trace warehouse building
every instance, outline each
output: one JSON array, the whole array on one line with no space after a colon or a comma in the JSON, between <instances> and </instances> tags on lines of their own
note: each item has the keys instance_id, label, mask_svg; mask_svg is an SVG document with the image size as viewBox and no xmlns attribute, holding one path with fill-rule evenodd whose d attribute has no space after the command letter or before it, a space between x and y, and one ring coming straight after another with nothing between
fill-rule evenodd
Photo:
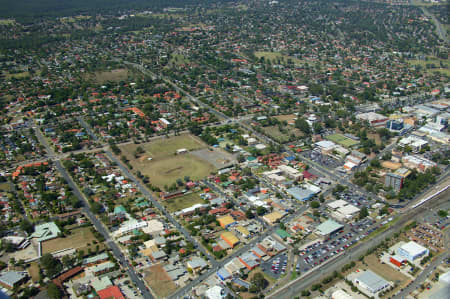
<instances>
[{"instance_id":1,"label":"warehouse building","mask_svg":"<svg viewBox=\"0 0 450 299\"><path fill-rule=\"evenodd\" d=\"M317 234L324 237L328 237L334 233L335 233L343 228L344 226L330 219L317 226L316 231Z\"/></svg>"},{"instance_id":2,"label":"warehouse building","mask_svg":"<svg viewBox=\"0 0 450 299\"><path fill-rule=\"evenodd\" d=\"M221 239L222 239L232 248L239 243L239 239L233 234L230 232L225 232L220 235Z\"/></svg>"},{"instance_id":3,"label":"warehouse building","mask_svg":"<svg viewBox=\"0 0 450 299\"><path fill-rule=\"evenodd\" d=\"M413 241L411 241L403 245L398 248L396 253L400 256L405 257L408 261L412 262L417 259L426 255L428 255L429 251L428 249Z\"/></svg>"},{"instance_id":4,"label":"warehouse building","mask_svg":"<svg viewBox=\"0 0 450 299\"><path fill-rule=\"evenodd\" d=\"M355 285L358 285L365 290L367 290L369 293L374 295L381 291L388 289L390 286L389 282L380 276L369 270L367 270L355 277L354 282Z\"/></svg>"}]
</instances>

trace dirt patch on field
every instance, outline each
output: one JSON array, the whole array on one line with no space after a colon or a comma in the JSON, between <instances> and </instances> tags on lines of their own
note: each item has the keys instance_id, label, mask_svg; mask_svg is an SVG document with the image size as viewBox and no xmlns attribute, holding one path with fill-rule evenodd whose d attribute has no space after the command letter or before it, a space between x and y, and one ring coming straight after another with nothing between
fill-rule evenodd
<instances>
[{"instance_id":1,"label":"dirt patch on field","mask_svg":"<svg viewBox=\"0 0 450 299\"><path fill-rule=\"evenodd\" d=\"M210 149L202 149L195 151L191 152L192 155L196 156L205 160L219 169L227 167L232 165L237 162L236 161L236 157L231 154L221 149L217 148L214 148Z\"/></svg>"},{"instance_id":2,"label":"dirt patch on field","mask_svg":"<svg viewBox=\"0 0 450 299\"><path fill-rule=\"evenodd\" d=\"M92 242L96 239L89 227L85 227L81 228L72 230L72 234L63 238L57 238L43 242L42 243L42 253L44 254L58 251L69 248L80 249L84 250L86 253L88 248L91 248L91 250L95 250L96 245ZM104 248L103 244L98 243L100 249Z\"/></svg>"},{"instance_id":3,"label":"dirt patch on field","mask_svg":"<svg viewBox=\"0 0 450 299\"><path fill-rule=\"evenodd\" d=\"M123 68L119 69L116 69L108 71L99 71L92 73L86 75L85 77L87 80L94 81L97 83L102 84L109 82L118 82L123 81L127 79L130 73L127 69Z\"/></svg>"},{"instance_id":4,"label":"dirt patch on field","mask_svg":"<svg viewBox=\"0 0 450 299\"><path fill-rule=\"evenodd\" d=\"M157 297L162 298L166 297L175 291L177 287L167 274L165 270L163 269L162 265L156 265L144 270L144 278L145 280Z\"/></svg>"}]
</instances>

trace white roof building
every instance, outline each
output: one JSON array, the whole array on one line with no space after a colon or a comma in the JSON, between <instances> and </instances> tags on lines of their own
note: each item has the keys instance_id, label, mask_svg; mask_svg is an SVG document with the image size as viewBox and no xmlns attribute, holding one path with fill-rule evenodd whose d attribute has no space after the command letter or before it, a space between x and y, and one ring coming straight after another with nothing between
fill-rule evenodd
<instances>
[{"instance_id":1,"label":"white roof building","mask_svg":"<svg viewBox=\"0 0 450 299\"><path fill-rule=\"evenodd\" d=\"M153 220L147 221L147 226L143 227L142 229L144 233L151 234L158 234L162 231L164 230L164 224L160 221L155 219L151 219Z\"/></svg>"},{"instance_id":2,"label":"white roof building","mask_svg":"<svg viewBox=\"0 0 450 299\"><path fill-rule=\"evenodd\" d=\"M205 293L205 297L209 299L221 299L225 297L225 293L221 286L215 285L207 290Z\"/></svg>"},{"instance_id":3,"label":"white roof building","mask_svg":"<svg viewBox=\"0 0 450 299\"><path fill-rule=\"evenodd\" d=\"M346 201L339 199L341 200L336 200L329 203L327 205L329 208L334 210L344 206L348 204Z\"/></svg>"},{"instance_id":4,"label":"white roof building","mask_svg":"<svg viewBox=\"0 0 450 299\"><path fill-rule=\"evenodd\" d=\"M375 294L383 290L388 288L390 286L389 282L380 276L369 270L366 270L360 274L354 279L354 283L360 286L364 289L368 291L372 294Z\"/></svg>"},{"instance_id":5,"label":"white roof building","mask_svg":"<svg viewBox=\"0 0 450 299\"><path fill-rule=\"evenodd\" d=\"M341 289L339 289L337 290L331 294L331 299L351 299L354 298L343 290Z\"/></svg>"},{"instance_id":6,"label":"white roof building","mask_svg":"<svg viewBox=\"0 0 450 299\"><path fill-rule=\"evenodd\" d=\"M118 231L114 232L116 236L120 236L128 233L136 229L138 229L143 228L147 226L147 222L145 221L133 219L130 219L130 220L123 222Z\"/></svg>"},{"instance_id":7,"label":"white roof building","mask_svg":"<svg viewBox=\"0 0 450 299\"><path fill-rule=\"evenodd\" d=\"M334 142L326 140L321 141L317 142L314 144L323 150L331 150L337 146Z\"/></svg>"},{"instance_id":8,"label":"white roof building","mask_svg":"<svg viewBox=\"0 0 450 299\"><path fill-rule=\"evenodd\" d=\"M429 250L428 249L413 241L410 241L397 249L397 254L401 256L406 258L407 260L411 262L415 260L416 259L428 254Z\"/></svg>"}]
</instances>

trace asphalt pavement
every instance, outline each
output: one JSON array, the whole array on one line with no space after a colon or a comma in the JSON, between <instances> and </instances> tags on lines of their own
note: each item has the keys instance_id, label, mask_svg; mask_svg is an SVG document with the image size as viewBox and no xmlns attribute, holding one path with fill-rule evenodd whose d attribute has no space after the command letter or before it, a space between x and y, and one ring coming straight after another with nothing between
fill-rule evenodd
<instances>
[{"instance_id":1,"label":"asphalt pavement","mask_svg":"<svg viewBox=\"0 0 450 299\"><path fill-rule=\"evenodd\" d=\"M40 142L45 148L50 159L54 159L55 166L62 176L66 181L76 197L82 202L83 206L82 210L85 213L92 223L97 231L104 237L108 246L112 251L115 257L126 270L127 270L128 274L133 282L139 289L143 297L152 299L154 298L147 288L145 284L138 276L118 247L111 239L109 233L102 224L95 216L90 209L89 203L71 177L58 159L55 159L57 157L45 138L40 131L39 127L35 127L36 136Z\"/></svg>"},{"instance_id":2,"label":"asphalt pavement","mask_svg":"<svg viewBox=\"0 0 450 299\"><path fill-rule=\"evenodd\" d=\"M417 220L423 217L423 213L430 213L430 206L436 206L446 202L450 194L450 190L439 196L437 199L417 208L409 213L408 215L402 215L400 220L385 231L366 241L359 243L346 252L330 259L320 267L312 270L287 284L265 298L275 298L279 299L284 298L293 298L299 294L302 290L307 289L313 284L320 281L334 271L340 269L346 264L358 258L362 255L366 254L367 250L374 247L401 229L408 222L412 220Z\"/></svg>"}]
</instances>

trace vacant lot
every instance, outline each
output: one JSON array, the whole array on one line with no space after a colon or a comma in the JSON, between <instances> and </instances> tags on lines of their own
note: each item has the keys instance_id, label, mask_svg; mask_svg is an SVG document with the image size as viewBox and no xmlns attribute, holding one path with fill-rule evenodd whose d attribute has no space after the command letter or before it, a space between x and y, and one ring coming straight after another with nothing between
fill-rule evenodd
<instances>
[{"instance_id":1,"label":"vacant lot","mask_svg":"<svg viewBox=\"0 0 450 299\"><path fill-rule=\"evenodd\" d=\"M219 169L223 168L228 167L236 163L236 161L235 157L231 154L219 148L208 149L204 148L204 149L197 150L192 152L192 156L193 155L205 160Z\"/></svg>"},{"instance_id":2,"label":"vacant lot","mask_svg":"<svg viewBox=\"0 0 450 299\"><path fill-rule=\"evenodd\" d=\"M162 138L142 145L129 144L121 147L122 152L129 160L134 169L138 170L144 175L148 175L150 179L150 183L161 188L165 186L175 183L177 179L184 179L185 175L195 180L200 179L208 175L217 169L213 165L202 158L189 153L185 154L176 155L177 150L183 148L190 150L194 150L206 148L206 145L196 138L188 134L167 138ZM139 146L145 151L135 159L134 153Z\"/></svg>"},{"instance_id":3,"label":"vacant lot","mask_svg":"<svg viewBox=\"0 0 450 299\"><path fill-rule=\"evenodd\" d=\"M426 60L410 60L407 62L411 65L416 66L420 66L425 70L429 72L438 72L443 74L450 75L450 62L447 60L437 58L433 57L430 57Z\"/></svg>"},{"instance_id":4,"label":"vacant lot","mask_svg":"<svg viewBox=\"0 0 450 299\"><path fill-rule=\"evenodd\" d=\"M168 64L167 67L170 65L180 65L187 64L190 62L188 58L185 56L181 54L172 54Z\"/></svg>"},{"instance_id":5,"label":"vacant lot","mask_svg":"<svg viewBox=\"0 0 450 299\"><path fill-rule=\"evenodd\" d=\"M297 118L297 116L293 114L290 114L286 115L280 115L273 117L280 121L289 121L293 120Z\"/></svg>"},{"instance_id":6,"label":"vacant lot","mask_svg":"<svg viewBox=\"0 0 450 299\"><path fill-rule=\"evenodd\" d=\"M31 262L29 267L28 269L29 275L30 275L33 282L35 283L39 281L40 277L39 272L40 272L38 263L36 262Z\"/></svg>"},{"instance_id":7,"label":"vacant lot","mask_svg":"<svg viewBox=\"0 0 450 299\"><path fill-rule=\"evenodd\" d=\"M28 72L21 72L19 73L11 73L13 74L8 73L4 73L6 79L13 79L11 78L18 79L22 79L30 77L30 73Z\"/></svg>"},{"instance_id":8,"label":"vacant lot","mask_svg":"<svg viewBox=\"0 0 450 299\"><path fill-rule=\"evenodd\" d=\"M0 191L2 191L7 192L12 191L11 188L10 184L7 182L2 182L4 183L0 183Z\"/></svg>"},{"instance_id":9,"label":"vacant lot","mask_svg":"<svg viewBox=\"0 0 450 299\"><path fill-rule=\"evenodd\" d=\"M140 170L143 175L148 175L150 179L151 184L161 187L175 183L177 179L182 179L186 176L188 176L193 180L197 180L203 178L217 169L213 165L207 162L202 159L191 154L184 154L182 155L173 156L153 161L147 161L136 165L132 163L133 167Z\"/></svg>"},{"instance_id":10,"label":"vacant lot","mask_svg":"<svg viewBox=\"0 0 450 299\"><path fill-rule=\"evenodd\" d=\"M71 231L71 235L67 236L63 238L57 238L43 242L42 243L42 254L50 253L58 251L69 248L81 249L87 252L87 248L91 247L91 250L95 250L96 245L92 243L96 239L89 227L84 227L82 228L78 228ZM103 245L99 243L100 249L103 249Z\"/></svg>"},{"instance_id":11,"label":"vacant lot","mask_svg":"<svg viewBox=\"0 0 450 299\"><path fill-rule=\"evenodd\" d=\"M167 274L161 265L156 265L144 270L144 278L147 283L158 298L163 298L167 297L176 290L177 287Z\"/></svg>"},{"instance_id":12,"label":"vacant lot","mask_svg":"<svg viewBox=\"0 0 450 299\"><path fill-rule=\"evenodd\" d=\"M359 143L359 142L345 136L341 134L333 134L325 137L328 140L332 141L345 147L351 147Z\"/></svg>"},{"instance_id":13,"label":"vacant lot","mask_svg":"<svg viewBox=\"0 0 450 299\"><path fill-rule=\"evenodd\" d=\"M128 70L124 68L120 68L122 69L116 69L109 71L100 71L96 72L86 75L86 79L89 80L97 82L95 83L103 84L107 82L119 82L127 79L129 74Z\"/></svg>"},{"instance_id":14,"label":"vacant lot","mask_svg":"<svg viewBox=\"0 0 450 299\"><path fill-rule=\"evenodd\" d=\"M163 201L163 203L167 208L170 212L175 212L192 206L199 203L204 205L205 201L199 195L198 193L191 193L186 195L166 200Z\"/></svg>"},{"instance_id":15,"label":"vacant lot","mask_svg":"<svg viewBox=\"0 0 450 299\"><path fill-rule=\"evenodd\" d=\"M289 139L292 134L297 138L303 137L303 133L298 130L297 128L287 127L286 126L286 130L288 130L288 134L283 133L279 130L278 126L271 126L269 127L265 127L263 128L264 132L272 138L276 140L281 143L285 143L290 141Z\"/></svg>"},{"instance_id":16,"label":"vacant lot","mask_svg":"<svg viewBox=\"0 0 450 299\"><path fill-rule=\"evenodd\" d=\"M367 133L367 137L371 139L374 139L376 144L379 145L382 143L380 136L377 134L373 134L369 133L368 135Z\"/></svg>"},{"instance_id":17,"label":"vacant lot","mask_svg":"<svg viewBox=\"0 0 450 299\"><path fill-rule=\"evenodd\" d=\"M152 158L155 160L169 156L175 155L177 150L184 148L189 151L199 149L207 147L202 141L195 137L189 134L183 134L183 135L166 138L162 138L152 141L148 143L138 145L134 144L129 144L119 147L124 153L127 157L132 156L138 147L141 147L145 152L140 158L141 161L143 157L147 158Z\"/></svg>"},{"instance_id":18,"label":"vacant lot","mask_svg":"<svg viewBox=\"0 0 450 299\"><path fill-rule=\"evenodd\" d=\"M256 51L254 54L257 58L265 57L265 60L270 60L272 64L273 63L278 63L279 60L280 62L281 63L287 63L289 59L290 60L295 64L302 64L302 60L286 55L284 55L278 52Z\"/></svg>"},{"instance_id":19,"label":"vacant lot","mask_svg":"<svg viewBox=\"0 0 450 299\"><path fill-rule=\"evenodd\" d=\"M257 267L257 268L251 271L248 276L248 280L247 278L246 281L251 281L251 280L256 273L262 273L268 283L266 288L264 289L266 290L273 286L274 282L275 284L275 279L274 279L262 271L260 267ZM255 294L248 292L241 292L240 296L244 299L254 298Z\"/></svg>"},{"instance_id":20,"label":"vacant lot","mask_svg":"<svg viewBox=\"0 0 450 299\"><path fill-rule=\"evenodd\" d=\"M0 25L11 25L15 24L15 20L13 19L0 19Z\"/></svg>"}]
</instances>

